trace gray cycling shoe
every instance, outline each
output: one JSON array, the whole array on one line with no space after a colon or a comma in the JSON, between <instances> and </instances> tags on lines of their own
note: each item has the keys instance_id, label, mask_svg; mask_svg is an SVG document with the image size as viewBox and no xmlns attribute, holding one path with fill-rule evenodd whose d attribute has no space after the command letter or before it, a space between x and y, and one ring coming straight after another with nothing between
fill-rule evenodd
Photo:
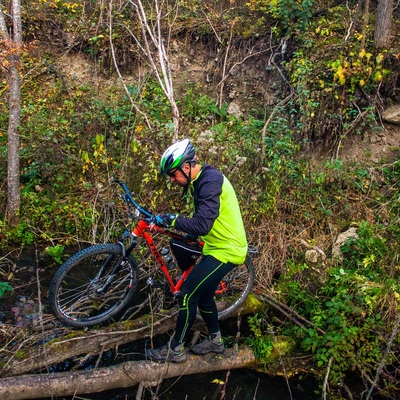
<instances>
[{"instance_id":1,"label":"gray cycling shoe","mask_svg":"<svg viewBox=\"0 0 400 400\"><path fill-rule=\"evenodd\" d=\"M220 354L224 353L225 349L223 341L221 340L217 342L217 341L210 340L210 338L206 338L198 344L192 346L190 350L194 353L196 354L203 355L209 353L215 353Z\"/></svg>"},{"instance_id":2,"label":"gray cycling shoe","mask_svg":"<svg viewBox=\"0 0 400 400\"><path fill-rule=\"evenodd\" d=\"M173 362L178 363L185 362L187 357L185 350L183 345L174 351L170 348L169 344L161 347L157 349L146 349L146 355L152 360L158 362Z\"/></svg>"}]
</instances>

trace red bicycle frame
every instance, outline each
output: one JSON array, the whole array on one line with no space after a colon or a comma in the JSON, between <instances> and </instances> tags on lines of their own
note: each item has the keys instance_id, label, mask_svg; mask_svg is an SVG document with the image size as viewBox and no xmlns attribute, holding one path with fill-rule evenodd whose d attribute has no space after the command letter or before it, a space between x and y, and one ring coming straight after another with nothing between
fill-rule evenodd
<instances>
[{"instance_id":1,"label":"red bicycle frame","mask_svg":"<svg viewBox=\"0 0 400 400\"><path fill-rule=\"evenodd\" d=\"M170 274L167 266L163 258L160 254L154 242L152 237L148 231L153 232L157 232L175 238L184 239L184 237L167 229L160 227L156 225L150 226L147 221L143 220L139 220L138 223L132 232L135 237L140 237L144 238L146 242L160 269L164 275L168 282L171 291L174 295L179 293L181 287L183 283L186 279L190 272L193 268L193 266L187 270L183 271L182 275L179 280L175 284Z\"/></svg>"},{"instance_id":2,"label":"red bicycle frame","mask_svg":"<svg viewBox=\"0 0 400 400\"><path fill-rule=\"evenodd\" d=\"M167 266L163 258L160 254L149 232L156 232L174 238L182 239L190 242L190 240L184 238L184 236L153 224L152 226L146 221L141 219L138 222L132 233L136 237L140 237L144 238L161 271L167 280L171 291L174 295L178 294L182 285L190 273L194 266L191 267L187 270L182 272L180 279L175 284L170 274ZM219 287L215 293L218 295L222 293L226 290L226 283L221 281ZM203 242L199 242L200 246L203 246Z\"/></svg>"}]
</instances>

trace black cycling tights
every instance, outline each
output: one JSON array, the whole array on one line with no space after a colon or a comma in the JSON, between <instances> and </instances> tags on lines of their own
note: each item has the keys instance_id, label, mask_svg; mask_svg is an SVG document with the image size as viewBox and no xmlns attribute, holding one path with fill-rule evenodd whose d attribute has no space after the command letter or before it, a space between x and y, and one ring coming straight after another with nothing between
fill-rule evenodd
<instances>
[{"instance_id":1,"label":"black cycling tights","mask_svg":"<svg viewBox=\"0 0 400 400\"><path fill-rule=\"evenodd\" d=\"M171 346L173 348L185 341L192 325L195 320L198 306L202 317L207 326L209 335L219 331L218 314L214 299L214 295L220 281L225 275L233 269L236 265L231 263L223 263L211 256L204 256L191 272L182 286L179 297L179 304L180 308L177 320L176 329Z\"/></svg>"}]
</instances>

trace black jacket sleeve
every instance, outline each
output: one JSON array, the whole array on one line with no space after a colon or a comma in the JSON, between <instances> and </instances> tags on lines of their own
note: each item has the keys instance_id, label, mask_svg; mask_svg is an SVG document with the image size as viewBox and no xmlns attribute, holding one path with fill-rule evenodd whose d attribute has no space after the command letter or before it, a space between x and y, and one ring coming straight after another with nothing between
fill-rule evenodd
<instances>
[{"instance_id":1,"label":"black jacket sleeve","mask_svg":"<svg viewBox=\"0 0 400 400\"><path fill-rule=\"evenodd\" d=\"M203 170L199 178L194 183L194 192L193 192L195 207L195 213L192 218L179 215L174 225L176 229L199 236L204 236L209 233L215 221L219 215L220 209L220 197L222 192L223 176L220 172L210 167Z\"/></svg>"}]
</instances>

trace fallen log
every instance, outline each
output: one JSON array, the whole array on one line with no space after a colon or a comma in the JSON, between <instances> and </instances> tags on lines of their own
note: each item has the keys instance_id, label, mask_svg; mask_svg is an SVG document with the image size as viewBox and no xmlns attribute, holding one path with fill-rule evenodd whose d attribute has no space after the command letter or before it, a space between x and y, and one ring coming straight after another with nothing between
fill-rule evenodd
<instances>
[{"instance_id":1,"label":"fallen log","mask_svg":"<svg viewBox=\"0 0 400 400\"><path fill-rule=\"evenodd\" d=\"M84 360L89 357L98 355L122 345L133 342L144 337L150 337L174 330L176 322L176 311L170 309L170 313L166 312L159 314L146 315L131 321L118 322L100 329L79 330L65 329L61 332L53 331L40 332L37 337L24 338L24 344L17 348L17 351L9 351L10 357L0 357L0 377L15 376L45 370L50 366L62 363L67 360L73 359L79 363L79 358ZM257 311L263 304L250 294L246 303L240 311L241 315ZM204 327L203 322L197 321L192 328L197 329ZM54 337L50 341L48 337Z\"/></svg>"},{"instance_id":2,"label":"fallen log","mask_svg":"<svg viewBox=\"0 0 400 400\"><path fill-rule=\"evenodd\" d=\"M26 346L13 354L4 364L0 370L0 377L13 376L41 370L49 366L61 363L68 359L84 355L95 355L147 336L161 334L174 329L175 323L175 316L155 316L151 324L142 318L132 321L117 323L99 330L80 331L68 330L62 335L41 345L32 344L25 350ZM47 331L47 335L53 333Z\"/></svg>"},{"instance_id":3,"label":"fallen log","mask_svg":"<svg viewBox=\"0 0 400 400\"><path fill-rule=\"evenodd\" d=\"M252 350L247 346L242 346L237 350L228 348L223 355L208 354L204 356L188 355L188 359L182 363L170 363L160 364L150 361L129 361L111 367L97 368L87 371L36 374L24 375L0 379L0 399L5 400L31 399L96 393L111 389L133 387L144 381L148 387L160 384L163 379L194 374L200 374L213 371L233 369L248 367L256 361Z\"/></svg>"}]
</instances>

